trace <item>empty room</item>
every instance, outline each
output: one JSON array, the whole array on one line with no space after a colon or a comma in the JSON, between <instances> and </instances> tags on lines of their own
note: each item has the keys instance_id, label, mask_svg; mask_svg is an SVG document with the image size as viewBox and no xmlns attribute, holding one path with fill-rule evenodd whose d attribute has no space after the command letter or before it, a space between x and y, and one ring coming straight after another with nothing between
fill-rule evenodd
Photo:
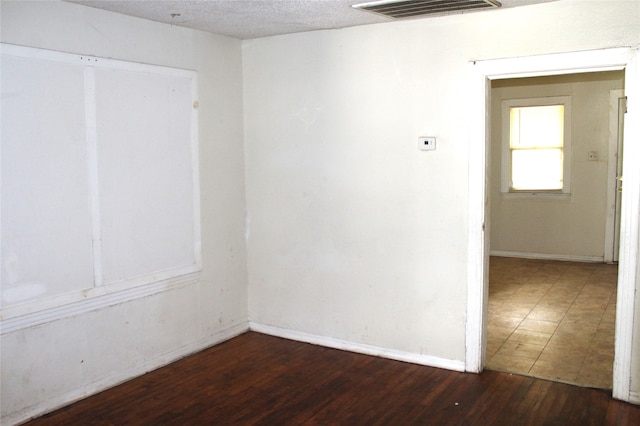
<instances>
[{"instance_id":1,"label":"empty room","mask_svg":"<svg viewBox=\"0 0 640 426\"><path fill-rule=\"evenodd\" d=\"M209 414L185 423L259 423L236 413L201 408L206 404L153 374L175 365L212 383L200 397L219 400L236 394L248 411L278 414L270 424L331 424L422 423L434 403L448 403L451 422L482 424L484 398L466 406L462 384L488 395L536 395L551 406L491 408L497 425L513 414L523 421L533 411L578 421L593 408L610 420L637 419L640 401L640 231L640 108L634 107L640 96L640 0L580 0L466 1L482 7L397 18L346 0L60 1L0 1L1 166L0 170L1 424L19 424L142 378L140 407L157 397L148 389L171 389L178 403ZM497 311L490 280L502 276L513 294L521 288L529 297L542 287L526 288L515 272L493 260L517 259L612 268L607 299L616 310L604 313L593 330L592 341L605 314L609 328L604 337L611 357L605 385L566 386L563 398L543 395L556 372L529 377L533 363L523 375L485 370L512 371L496 361L526 356L501 351L491 329ZM561 96L565 120L584 121L585 132L572 131L569 145L555 146L556 186L523 190L502 177L494 126L504 100ZM610 111L612 91L628 100L621 125L569 116L585 105ZM328 368L326 387L305 387L298 369L312 356ZM167 407L147 408L139 424L180 424L187 412ZM327 403L303 414L283 399L296 392ZM408 417L360 417L385 401L394 401ZM527 95L516 82L531 78L563 90ZM581 74L598 83L606 95L583 95ZM610 190L614 165L624 172L624 191ZM86 424L91 418L51 417L51 423ZM337 393L351 389L361 391L342 407ZM624 156L613 149L613 131L624 140ZM125 424L123 408L102 421ZM552 225L541 217L544 207L561 218ZM559 286L568 271L550 267ZM211 354L210 365L192 361L200 353ZM268 352L282 363L267 372ZM226 386L241 379L249 394ZM536 156L533 176L548 169ZM279 381L289 370L296 380L285 385ZM499 383L513 383L519 388L495 390ZM281 388L257 392L272 382ZM409 1L409 6L434 2Z\"/></svg>"}]
</instances>

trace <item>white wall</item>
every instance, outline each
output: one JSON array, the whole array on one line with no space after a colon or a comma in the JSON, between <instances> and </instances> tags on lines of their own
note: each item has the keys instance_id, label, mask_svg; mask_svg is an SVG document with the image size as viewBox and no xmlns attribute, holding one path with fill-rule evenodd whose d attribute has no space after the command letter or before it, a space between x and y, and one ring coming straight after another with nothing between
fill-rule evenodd
<instances>
[{"instance_id":1,"label":"white wall","mask_svg":"<svg viewBox=\"0 0 640 426\"><path fill-rule=\"evenodd\" d=\"M567 75L539 78L494 81L491 94L492 110L491 184L491 251L545 255L587 260L604 259L607 188L609 137L609 90L623 88L624 72L619 72ZM512 198L501 193L501 100L510 99L562 96L572 96L571 139L571 197ZM599 153L597 161L588 161L588 151L595 151Z\"/></svg>"},{"instance_id":2,"label":"white wall","mask_svg":"<svg viewBox=\"0 0 640 426\"><path fill-rule=\"evenodd\" d=\"M283 36L248 41L243 44L247 201L252 220L248 247L250 320L257 324L449 360L464 361L467 270L468 156L465 104L469 61L636 45L640 42L640 2L561 1L513 9ZM417 137L423 135L438 137L436 152L418 152Z\"/></svg>"},{"instance_id":3,"label":"white wall","mask_svg":"<svg viewBox=\"0 0 640 426\"><path fill-rule=\"evenodd\" d=\"M11 424L119 382L243 331L247 328L247 295L244 220L245 203L242 117L241 42L237 40L133 18L67 3L1 1L1 42L194 70L198 71L200 171L203 269L196 283L179 286L168 291L14 332L1 335L2 386L1 390L2 424Z\"/></svg>"}]
</instances>

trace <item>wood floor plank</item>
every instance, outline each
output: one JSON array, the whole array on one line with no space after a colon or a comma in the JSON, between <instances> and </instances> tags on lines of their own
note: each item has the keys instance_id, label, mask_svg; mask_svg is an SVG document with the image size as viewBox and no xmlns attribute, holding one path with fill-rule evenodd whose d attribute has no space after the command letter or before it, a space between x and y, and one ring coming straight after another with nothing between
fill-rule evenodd
<instances>
[{"instance_id":1,"label":"wood floor plank","mask_svg":"<svg viewBox=\"0 0 640 426\"><path fill-rule=\"evenodd\" d=\"M601 425L640 425L640 406L613 400L608 392L493 371L486 371L481 374L461 373L331 349L250 332L240 336L27 423L31 426L52 425L304 425Z\"/></svg>"}]
</instances>

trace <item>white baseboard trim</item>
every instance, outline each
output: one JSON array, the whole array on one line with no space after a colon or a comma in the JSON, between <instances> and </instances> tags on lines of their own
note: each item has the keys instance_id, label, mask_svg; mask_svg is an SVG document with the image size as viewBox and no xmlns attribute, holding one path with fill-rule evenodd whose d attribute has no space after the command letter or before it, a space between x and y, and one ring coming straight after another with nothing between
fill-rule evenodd
<instances>
[{"instance_id":1,"label":"white baseboard trim","mask_svg":"<svg viewBox=\"0 0 640 426\"><path fill-rule=\"evenodd\" d=\"M604 256L587 256L571 255L549 254L522 252L506 251L490 250L490 256L521 258L532 259L549 260L568 261L579 262L600 263L604 262Z\"/></svg>"},{"instance_id":2,"label":"white baseboard trim","mask_svg":"<svg viewBox=\"0 0 640 426\"><path fill-rule=\"evenodd\" d=\"M249 322L249 329L256 332L269 335L331 348L374 356L428 366L463 372L465 371L465 365L464 361L452 360L431 356L396 350L338 339L334 338L301 332L253 322Z\"/></svg>"},{"instance_id":3,"label":"white baseboard trim","mask_svg":"<svg viewBox=\"0 0 640 426\"><path fill-rule=\"evenodd\" d=\"M133 368L117 372L113 375L94 382L39 403L25 410L14 413L3 413L0 423L4 425L16 425L45 414L92 395L162 367L190 355L223 342L244 333L250 329L247 321L222 330L207 338L182 347Z\"/></svg>"},{"instance_id":4,"label":"white baseboard trim","mask_svg":"<svg viewBox=\"0 0 640 426\"><path fill-rule=\"evenodd\" d=\"M629 402L633 404L640 405L640 393L631 391L629 394Z\"/></svg>"}]
</instances>

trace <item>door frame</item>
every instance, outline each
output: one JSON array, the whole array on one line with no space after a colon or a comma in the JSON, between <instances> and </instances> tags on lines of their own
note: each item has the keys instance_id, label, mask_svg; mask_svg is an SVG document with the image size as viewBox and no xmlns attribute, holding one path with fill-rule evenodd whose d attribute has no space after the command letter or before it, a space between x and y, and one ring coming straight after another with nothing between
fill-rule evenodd
<instances>
[{"instance_id":1,"label":"door frame","mask_svg":"<svg viewBox=\"0 0 640 426\"><path fill-rule=\"evenodd\" d=\"M624 89L614 89L609 91L609 130L608 153L607 188L605 234L604 263L612 263L617 262L617 247L619 247L619 235L615 231L619 228L620 210L619 198L617 194L618 190L618 169L620 164L618 158L623 141L620 134L620 115L624 116L624 112L620 110L620 98L624 97Z\"/></svg>"},{"instance_id":2,"label":"door frame","mask_svg":"<svg viewBox=\"0 0 640 426\"><path fill-rule=\"evenodd\" d=\"M489 220L488 162L490 139L490 94L491 80L603 71L625 70L625 94L632 101L640 98L640 69L638 65L638 47L632 48L618 48L502 59L475 61L469 63L468 85L469 175L468 266L465 369L471 372L481 372L485 367L487 307L488 300ZM622 196L622 210L615 336L615 348L613 378L613 398L629 401L632 395L630 390L635 289L638 277L640 198L640 163L630 160L640 158L640 143L627 143L623 164L625 172L625 190ZM629 108L624 130L624 140L629 141L640 141L640 109Z\"/></svg>"}]
</instances>

